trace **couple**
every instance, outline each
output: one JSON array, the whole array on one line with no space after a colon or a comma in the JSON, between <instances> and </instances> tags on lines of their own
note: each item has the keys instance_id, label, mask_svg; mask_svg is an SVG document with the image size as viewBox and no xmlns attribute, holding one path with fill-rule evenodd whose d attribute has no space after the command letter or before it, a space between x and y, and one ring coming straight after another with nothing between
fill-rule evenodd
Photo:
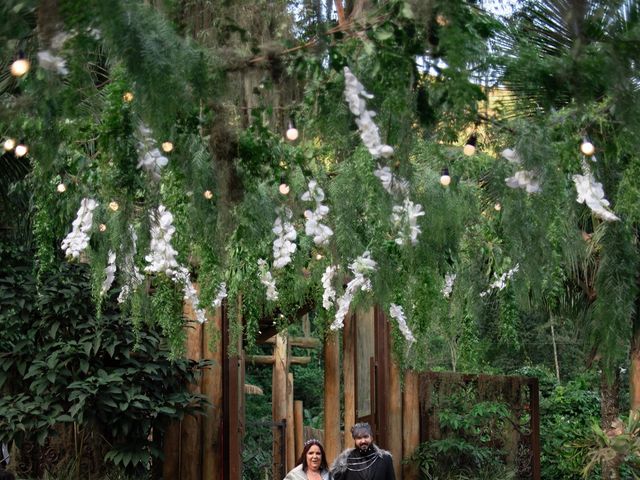
<instances>
[{"instance_id":1,"label":"couple","mask_svg":"<svg viewBox=\"0 0 640 480\"><path fill-rule=\"evenodd\" d=\"M305 442L303 451L296 467L288 473L284 480L395 480L392 458L390 453L377 447L373 442L373 434L369 423L357 423L350 429L355 443L355 448L348 448L338 456L330 469L327 462L323 447L317 439L311 439Z\"/></svg>"}]
</instances>

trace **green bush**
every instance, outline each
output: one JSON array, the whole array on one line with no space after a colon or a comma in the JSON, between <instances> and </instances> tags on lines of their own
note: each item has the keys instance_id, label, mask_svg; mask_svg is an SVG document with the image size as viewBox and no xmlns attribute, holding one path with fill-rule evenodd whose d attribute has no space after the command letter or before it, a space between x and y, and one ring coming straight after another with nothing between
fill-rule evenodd
<instances>
[{"instance_id":1,"label":"green bush","mask_svg":"<svg viewBox=\"0 0 640 480\"><path fill-rule=\"evenodd\" d=\"M162 336L156 329L144 325L135 330L130 321L116 313L115 305L105 302L103 313L98 318L93 307L88 269L81 265L60 264L57 269L44 275L37 291L28 252L4 248L0 253L0 322L6 330L0 353L0 387L3 393L0 403L0 442L15 442L19 446L28 440L43 444L67 425L72 425L82 438L100 437L106 452L105 460L131 473L149 470L153 458L161 458L162 434L171 420L181 418L186 412L195 412L205 404L203 397L187 392L186 385L194 380L198 370L207 364L183 360L171 360ZM82 455L78 445L69 445L76 456Z\"/></svg>"},{"instance_id":2,"label":"green bush","mask_svg":"<svg viewBox=\"0 0 640 480\"><path fill-rule=\"evenodd\" d=\"M583 377L563 385L558 385L548 396L541 398L540 409L541 463L541 478L546 479L583 479L582 472L587 462L587 450L582 446L591 433L591 424L599 422L600 414L600 400L596 389Z\"/></svg>"}]
</instances>

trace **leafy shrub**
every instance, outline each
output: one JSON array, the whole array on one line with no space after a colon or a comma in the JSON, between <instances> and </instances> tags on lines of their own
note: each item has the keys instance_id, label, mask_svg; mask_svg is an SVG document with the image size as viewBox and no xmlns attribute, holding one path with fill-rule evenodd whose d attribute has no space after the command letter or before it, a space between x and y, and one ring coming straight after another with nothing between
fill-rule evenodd
<instances>
[{"instance_id":1,"label":"leafy shrub","mask_svg":"<svg viewBox=\"0 0 640 480\"><path fill-rule=\"evenodd\" d=\"M580 378L563 385L559 385L546 397L542 397L540 405L541 463L541 477L547 479L581 479L583 469L587 462L587 451L581 445L590 434L592 424L599 422L600 414L600 402L598 392L590 386L586 378Z\"/></svg>"},{"instance_id":2,"label":"leafy shrub","mask_svg":"<svg viewBox=\"0 0 640 480\"><path fill-rule=\"evenodd\" d=\"M37 292L30 267L29 252L1 249L0 280L0 321L7 331L5 338L12 340L0 342L0 387L4 391L0 403L0 441L22 443L29 440L42 445L67 425L72 425L82 438L101 437L106 452L106 460L130 472L141 472L148 469L152 458L160 458L162 433L171 420L181 418L185 413L197 411L204 403L203 397L187 392L186 385L194 380L198 369L207 364L181 360L171 361L161 334L154 328L142 325L137 330L106 303L104 313L97 318L91 299L89 273L83 265L60 264L57 269L45 275ZM76 449L75 456L82 453Z\"/></svg>"}]
</instances>

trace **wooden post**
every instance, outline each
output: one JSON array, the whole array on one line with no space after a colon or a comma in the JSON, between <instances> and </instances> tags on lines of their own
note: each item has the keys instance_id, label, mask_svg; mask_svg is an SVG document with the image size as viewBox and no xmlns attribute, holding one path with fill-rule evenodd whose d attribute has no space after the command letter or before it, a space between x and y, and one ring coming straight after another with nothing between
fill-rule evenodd
<instances>
[{"instance_id":1,"label":"wooden post","mask_svg":"<svg viewBox=\"0 0 640 480\"><path fill-rule=\"evenodd\" d=\"M181 426L181 452L182 460L180 466L180 476L181 480L201 480L201 461L202 457L201 446L202 443L201 416L188 415L183 418ZM184 312L185 318L189 320L187 327L187 335L186 354L187 358L198 361L202 359L202 347L203 325L195 321L195 313L192 309L190 304L185 304ZM193 393L200 393L200 385L189 385L188 390Z\"/></svg>"},{"instance_id":2,"label":"wooden post","mask_svg":"<svg viewBox=\"0 0 640 480\"><path fill-rule=\"evenodd\" d=\"M402 423L403 427L403 452L404 458L410 457L418 446L420 442L420 426L418 374L413 371L406 371L404 378L403 407L403 419ZM420 473L418 466L415 464L406 463L403 467L403 471L402 480L418 480Z\"/></svg>"},{"instance_id":3,"label":"wooden post","mask_svg":"<svg viewBox=\"0 0 640 480\"><path fill-rule=\"evenodd\" d=\"M351 434L351 427L356 423L356 401L355 362L355 322L356 320L353 314L346 315L343 333L343 365L344 411L344 434L343 447L351 446L353 440Z\"/></svg>"},{"instance_id":4,"label":"wooden post","mask_svg":"<svg viewBox=\"0 0 640 480\"><path fill-rule=\"evenodd\" d=\"M324 382L324 447L327 458L334 459L339 454L341 449L340 432L340 382L338 333L331 333L325 337L324 352L325 371Z\"/></svg>"},{"instance_id":5,"label":"wooden post","mask_svg":"<svg viewBox=\"0 0 640 480\"><path fill-rule=\"evenodd\" d=\"M180 478L180 456L181 450L180 445L181 435L180 433L181 429L179 421L174 421L168 425L167 429L164 434L163 449L164 453L163 470L163 478Z\"/></svg>"},{"instance_id":6,"label":"wooden post","mask_svg":"<svg viewBox=\"0 0 640 480\"><path fill-rule=\"evenodd\" d=\"M295 445L295 433L294 410L294 404L293 400L294 394L293 390L294 382L293 373L287 373L287 398L286 431L286 440L287 472L295 467L296 458Z\"/></svg>"},{"instance_id":7,"label":"wooden post","mask_svg":"<svg viewBox=\"0 0 640 480\"><path fill-rule=\"evenodd\" d=\"M295 440L295 453L297 457L302 453L304 442L305 441L303 431L304 431L303 406L303 401L299 400L294 400L294 418Z\"/></svg>"},{"instance_id":8,"label":"wooden post","mask_svg":"<svg viewBox=\"0 0 640 480\"><path fill-rule=\"evenodd\" d=\"M392 454L396 478L401 479L401 462L403 453L402 446L402 405L401 374L396 362L390 359L389 364L389 369L388 402L388 429L389 449ZM389 335L389 343L392 339Z\"/></svg>"},{"instance_id":9,"label":"wooden post","mask_svg":"<svg viewBox=\"0 0 640 480\"><path fill-rule=\"evenodd\" d=\"M245 420L244 415L244 365L241 334L237 339L235 345L231 345L230 328L228 315L223 314L223 331L224 345L223 356L224 360L223 383L226 387L223 392L226 425L223 423L224 434L222 436L226 444L224 465L228 465L223 477L226 480L235 480L241 478L242 465L241 450L244 433ZM242 307L242 296L238 294L237 305L237 322L243 324ZM231 356L231 350L236 352Z\"/></svg>"},{"instance_id":10,"label":"wooden post","mask_svg":"<svg viewBox=\"0 0 640 480\"><path fill-rule=\"evenodd\" d=\"M279 333L276 337L276 342L274 346L273 353L274 360L272 382L272 416L274 422L281 422L286 420L287 414L287 385L288 363L288 341L286 333ZM281 473L277 468L278 465L287 465L286 458L282 458L283 447L281 438L277 431L278 430L274 430L273 453L274 470L273 471L273 478L279 478Z\"/></svg>"},{"instance_id":11,"label":"wooden post","mask_svg":"<svg viewBox=\"0 0 640 480\"><path fill-rule=\"evenodd\" d=\"M212 332L222 332L222 308L218 308L213 316L209 320L209 325L205 325L203 339L203 350L205 357L216 362L203 372L202 383L202 392L212 404L207 409L203 421L203 436L202 461L203 469L202 480L217 480L223 478L222 461L222 423L221 406L223 401L222 362L222 346L219 341L215 345L211 346L212 336Z\"/></svg>"}]
</instances>

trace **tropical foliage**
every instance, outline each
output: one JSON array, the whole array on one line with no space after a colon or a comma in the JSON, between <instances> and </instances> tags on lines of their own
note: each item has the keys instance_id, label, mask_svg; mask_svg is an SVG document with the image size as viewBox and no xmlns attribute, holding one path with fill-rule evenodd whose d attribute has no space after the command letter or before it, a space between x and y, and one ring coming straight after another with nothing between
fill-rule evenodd
<instances>
[{"instance_id":1,"label":"tropical foliage","mask_svg":"<svg viewBox=\"0 0 640 480\"><path fill-rule=\"evenodd\" d=\"M500 16L489 8L495 2L416 0L324 2L267 0L253 2L207 1L101 2L13 0L0 5L0 134L7 143L1 157L0 203L4 238L33 248L36 301L18 305L7 299L6 332L47 312L47 281L61 272L61 261L90 262L92 306L82 313L125 330L132 347L159 329L175 360L182 354L184 329L181 307L185 295L202 318L226 295L230 318L243 318L232 330L250 346L272 318L277 329L287 328L304 308L315 307L315 330L321 335L340 324L340 315L349 307L379 303L394 324L395 352L402 366L509 373L525 365L546 365L560 381L596 365L610 384L622 367L631 367L630 390L640 392L629 357L639 346L637 225L640 214L636 182L638 175L640 6L636 0L546 0L514 2ZM21 376L57 367L49 358L24 365ZM27 362L9 355L19 343L11 336L2 339L2 359ZM9 73L18 56L31 60L31 70L23 75ZM92 396L69 397L77 421ZM55 356L86 367L68 348ZM299 137L291 142L282 135L293 120ZM445 168L452 182L446 187L438 182ZM310 181L322 189L322 199L311 192ZM54 346L63 324L48 337ZM36 435L52 420L42 417ZM475 149L464 148L467 138L475 139ZM109 384L109 374L94 381ZM51 385L62 381L52 372ZM632 393L630 407L640 405Z\"/></svg>"}]
</instances>

